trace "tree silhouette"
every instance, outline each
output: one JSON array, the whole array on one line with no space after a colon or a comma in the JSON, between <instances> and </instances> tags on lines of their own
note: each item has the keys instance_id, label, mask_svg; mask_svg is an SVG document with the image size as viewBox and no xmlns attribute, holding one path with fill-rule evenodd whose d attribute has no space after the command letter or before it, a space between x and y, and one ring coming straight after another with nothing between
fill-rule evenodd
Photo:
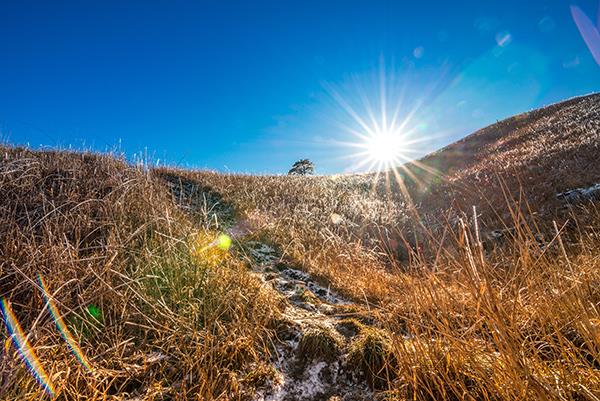
<instances>
[{"instance_id":1,"label":"tree silhouette","mask_svg":"<svg viewBox=\"0 0 600 401\"><path fill-rule=\"evenodd\" d=\"M295 162L290 170L289 169L288 175L310 175L314 174L314 164L308 159L302 159Z\"/></svg>"}]
</instances>

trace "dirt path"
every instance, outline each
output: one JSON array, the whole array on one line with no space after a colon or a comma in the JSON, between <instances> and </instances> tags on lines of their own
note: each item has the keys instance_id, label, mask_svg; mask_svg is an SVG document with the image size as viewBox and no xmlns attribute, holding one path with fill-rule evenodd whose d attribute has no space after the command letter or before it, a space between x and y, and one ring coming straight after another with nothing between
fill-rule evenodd
<instances>
[{"instance_id":1,"label":"dirt path","mask_svg":"<svg viewBox=\"0 0 600 401\"><path fill-rule=\"evenodd\" d=\"M254 272L266 284L286 298L288 302L283 315L287 325L277 344L272 362L277 371L277 379L257 394L255 401L300 400L367 400L374 398L363 377L355 373L356 368L346 369L349 345L354 337L358 335L358 330L345 316L352 303L340 296L330 289L320 285L309 275L286 264L280 253L273 247L267 244L255 241L248 241L242 244L248 250L247 256Z\"/></svg>"},{"instance_id":2,"label":"dirt path","mask_svg":"<svg viewBox=\"0 0 600 401\"><path fill-rule=\"evenodd\" d=\"M256 394L254 401L267 401L342 400L346 401L371 400L374 396L361 372L357 373L356 365L347 370L347 361L352 340L359 335L360 327L347 318L354 305L333 291L318 284L310 275L293 267L274 246L250 239L255 230L249 222L235 220L234 208L222 200L221 195L192 181L176 176L163 176L176 201L186 212L204 214L204 220L217 222L213 228L224 229L239 247L238 255L249 263L253 272L263 283L279 293L287 300L283 316L283 328L279 331L272 358L273 365L276 370L275 379Z\"/></svg>"}]
</instances>

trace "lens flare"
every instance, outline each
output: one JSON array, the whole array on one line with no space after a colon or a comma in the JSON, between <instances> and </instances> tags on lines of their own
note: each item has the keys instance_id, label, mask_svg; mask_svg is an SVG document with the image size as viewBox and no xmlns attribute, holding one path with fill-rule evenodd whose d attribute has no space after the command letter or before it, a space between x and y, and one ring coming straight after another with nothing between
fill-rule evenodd
<instances>
[{"instance_id":1,"label":"lens flare","mask_svg":"<svg viewBox=\"0 0 600 401\"><path fill-rule=\"evenodd\" d=\"M229 254L229 250L232 244L232 239L229 235L222 233L215 238L214 233L206 232L202 232L196 234L192 239L190 246L190 253L193 258L198 261L215 267L221 264L225 258L227 258Z\"/></svg>"},{"instance_id":2,"label":"lens flare","mask_svg":"<svg viewBox=\"0 0 600 401\"><path fill-rule=\"evenodd\" d=\"M93 304L91 304L87 307L87 311L90 316L96 320L96 321L101 323L102 319L102 313L100 309L101 308L99 308Z\"/></svg>"},{"instance_id":3,"label":"lens flare","mask_svg":"<svg viewBox=\"0 0 600 401\"><path fill-rule=\"evenodd\" d=\"M221 250L226 251L230 248L232 241L231 237L226 234L221 234L215 239L206 245L202 246L202 242L203 244L209 236L208 234L206 235L198 235L196 247L196 251L201 253L206 251L214 247L218 247ZM198 247L199 244L202 247Z\"/></svg>"},{"instance_id":4,"label":"lens flare","mask_svg":"<svg viewBox=\"0 0 600 401\"><path fill-rule=\"evenodd\" d=\"M221 234L217 239L217 246L222 250L226 251L230 248L232 243L232 239L227 235L225 234Z\"/></svg>"},{"instance_id":5,"label":"lens flare","mask_svg":"<svg viewBox=\"0 0 600 401\"><path fill-rule=\"evenodd\" d=\"M584 41L588 47L594 59L600 66L600 33L599 29L600 25L600 20L597 25L577 6L572 5L570 8L572 16L581 34Z\"/></svg>"},{"instance_id":6,"label":"lens flare","mask_svg":"<svg viewBox=\"0 0 600 401\"><path fill-rule=\"evenodd\" d=\"M48 376L36 355L34 350L23 331L8 301L2 297L0 304L0 308L2 312L5 324L8 330L13 343L22 358L26 364L30 372L49 395L54 396L55 390Z\"/></svg>"},{"instance_id":7,"label":"lens flare","mask_svg":"<svg viewBox=\"0 0 600 401\"><path fill-rule=\"evenodd\" d=\"M49 292L46 284L42 276L38 275L38 280L43 292L44 297L57 328L72 352L80 363L89 371L91 371L91 366L83 353L79 345L69 330L58 310Z\"/></svg>"}]
</instances>

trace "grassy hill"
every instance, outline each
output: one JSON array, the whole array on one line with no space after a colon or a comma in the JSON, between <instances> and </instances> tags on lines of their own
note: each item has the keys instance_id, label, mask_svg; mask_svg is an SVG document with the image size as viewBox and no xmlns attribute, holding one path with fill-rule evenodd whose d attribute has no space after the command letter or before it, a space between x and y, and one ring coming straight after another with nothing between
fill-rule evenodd
<instances>
[{"instance_id":1,"label":"grassy hill","mask_svg":"<svg viewBox=\"0 0 600 401\"><path fill-rule=\"evenodd\" d=\"M485 128L414 163L398 168L398 174L365 174L319 177L234 175L176 169L136 167L113 155L31 150L6 146L0 149L0 296L8 302L45 371L36 379L19 357L6 328L2 328L3 350L0 356L0 399L34 399L44 394L42 383L50 383L57 399L105 399L406 400L597 400L600 396L600 273L598 193L592 185L600 183L600 95L591 95L516 116ZM66 324L60 331L48 309L49 298ZM65 330L82 347L80 356L67 344Z\"/></svg>"},{"instance_id":2,"label":"grassy hill","mask_svg":"<svg viewBox=\"0 0 600 401\"><path fill-rule=\"evenodd\" d=\"M444 177L440 185L434 186L423 197L423 202L429 210L434 205L443 205L456 200L462 209L476 205L483 209L489 203L491 209L496 209L504 203L499 196L498 177L502 180L505 188L513 198L524 196L536 211L553 215L553 210L562 205L555 195L573 188L588 187L598 182L600 175L600 166L597 162L600 146L599 134L600 108L600 98L597 94L573 99L541 109L521 114L480 130L420 160L423 165L441 172Z\"/></svg>"}]
</instances>

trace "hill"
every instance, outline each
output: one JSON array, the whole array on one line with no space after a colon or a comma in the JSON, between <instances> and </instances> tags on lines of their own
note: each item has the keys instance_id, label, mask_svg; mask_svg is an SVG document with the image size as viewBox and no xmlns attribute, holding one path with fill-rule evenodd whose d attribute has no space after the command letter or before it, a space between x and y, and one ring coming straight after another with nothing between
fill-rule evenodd
<instances>
[{"instance_id":1,"label":"hill","mask_svg":"<svg viewBox=\"0 0 600 401\"><path fill-rule=\"evenodd\" d=\"M576 188L586 188L598 183L600 176L600 166L597 162L600 146L600 96L595 94L570 100L507 119L480 130L420 160L418 164L444 177L440 185L434 186L423 197L423 202L429 210L435 205L447 204L450 200L447 193L464 208L491 203L494 209L504 202L498 198L499 188L496 181L498 177L504 181L504 185L512 197L525 196L528 202L540 212L549 213L563 205L557 194Z\"/></svg>"},{"instance_id":2,"label":"hill","mask_svg":"<svg viewBox=\"0 0 600 401\"><path fill-rule=\"evenodd\" d=\"M37 398L44 393L63 399L145 399L360 400L366 399L457 400L594 400L600 398L599 225L596 184L600 182L600 96L592 94L500 121L414 163L375 178L373 174L321 177L236 175L130 165L118 156L2 147L0 156L0 286L5 324L0 369L1 399ZM29 339L20 338L16 320ZM34 353L38 362L22 363Z\"/></svg>"}]
</instances>

